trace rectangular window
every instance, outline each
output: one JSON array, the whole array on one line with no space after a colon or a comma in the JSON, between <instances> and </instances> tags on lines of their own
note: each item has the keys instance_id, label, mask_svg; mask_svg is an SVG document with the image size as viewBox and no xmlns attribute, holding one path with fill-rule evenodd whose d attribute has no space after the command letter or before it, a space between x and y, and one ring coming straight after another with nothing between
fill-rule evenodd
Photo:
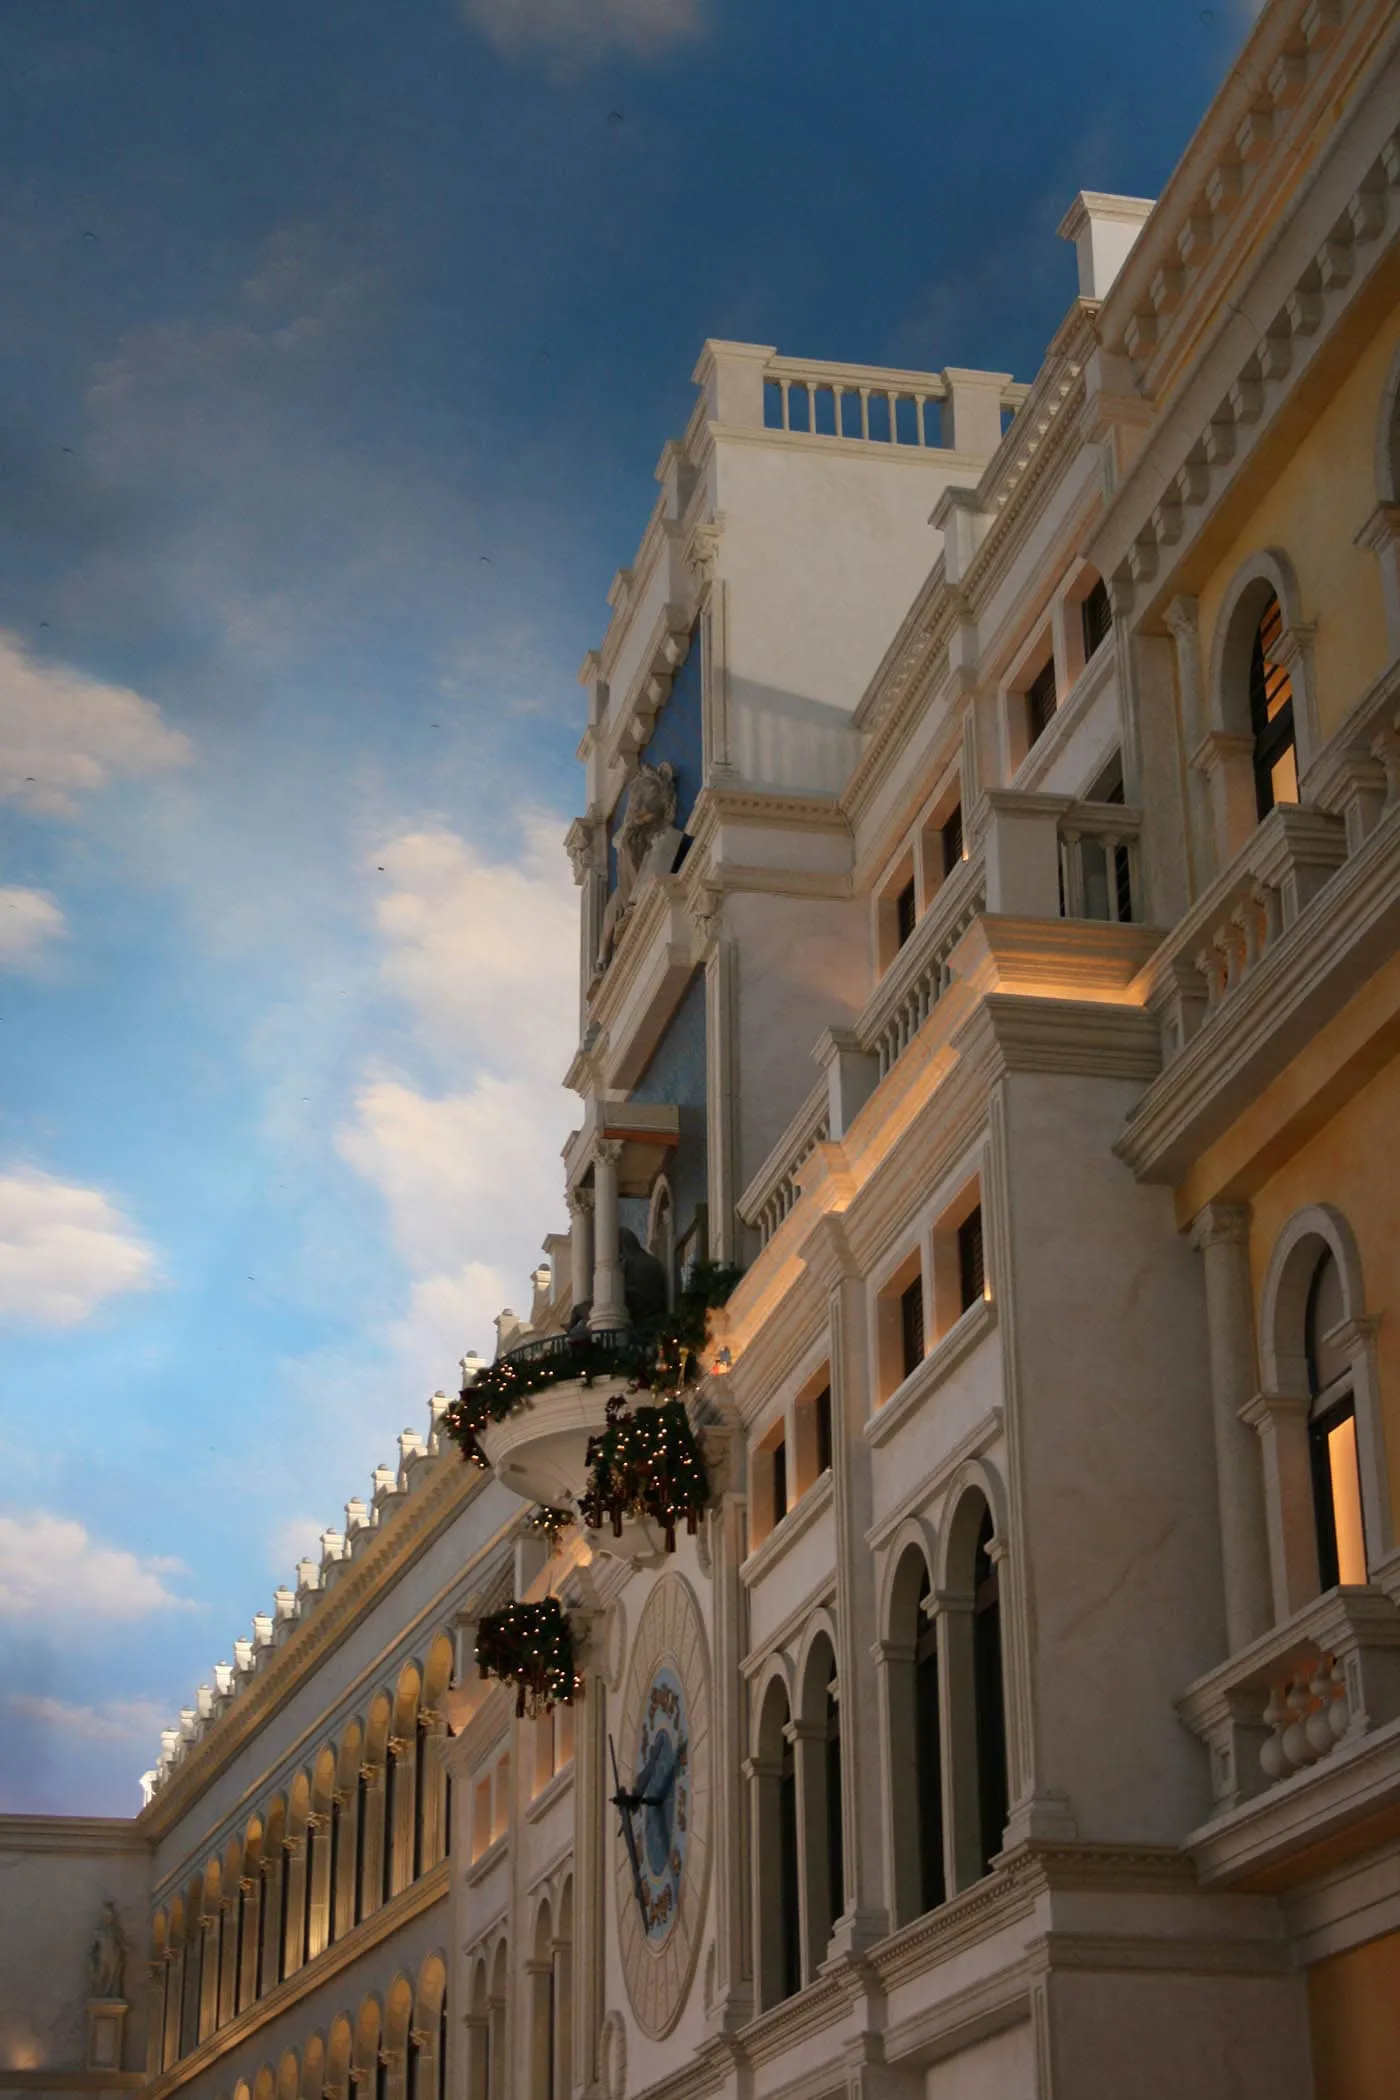
<instances>
[{"instance_id":1,"label":"rectangular window","mask_svg":"<svg viewBox=\"0 0 1400 2100\"><path fill-rule=\"evenodd\" d=\"M916 894L912 877L900 892L896 900L896 932L897 946L902 947L912 935L916 922Z\"/></svg>"},{"instance_id":2,"label":"rectangular window","mask_svg":"<svg viewBox=\"0 0 1400 2100\"><path fill-rule=\"evenodd\" d=\"M784 1439L779 1439L772 1448L771 1455L772 1498L773 1514L772 1521L775 1526L786 1515L788 1507L787 1482L786 1444Z\"/></svg>"},{"instance_id":3,"label":"rectangular window","mask_svg":"<svg viewBox=\"0 0 1400 2100\"><path fill-rule=\"evenodd\" d=\"M1081 604L1081 618L1084 655L1087 664L1110 633L1112 625L1112 614L1108 588L1101 578Z\"/></svg>"},{"instance_id":4,"label":"rectangular window","mask_svg":"<svg viewBox=\"0 0 1400 2100\"><path fill-rule=\"evenodd\" d=\"M831 1392L829 1384L818 1394L814 1403L814 1422L816 1438L816 1469L818 1477L830 1469L832 1461L832 1413Z\"/></svg>"},{"instance_id":5,"label":"rectangular window","mask_svg":"<svg viewBox=\"0 0 1400 2100\"><path fill-rule=\"evenodd\" d=\"M948 878L962 863L964 843L961 803L956 803L941 828L943 875Z\"/></svg>"},{"instance_id":6,"label":"rectangular window","mask_svg":"<svg viewBox=\"0 0 1400 2100\"><path fill-rule=\"evenodd\" d=\"M985 1296L985 1272L982 1215L979 1204L957 1229L960 1296L961 1308L964 1312Z\"/></svg>"},{"instance_id":7,"label":"rectangular window","mask_svg":"<svg viewBox=\"0 0 1400 2100\"><path fill-rule=\"evenodd\" d=\"M925 1347L922 1278L917 1276L901 1295L900 1306L903 1376L909 1377L924 1357Z\"/></svg>"},{"instance_id":8,"label":"rectangular window","mask_svg":"<svg viewBox=\"0 0 1400 2100\"><path fill-rule=\"evenodd\" d=\"M1028 744L1033 746L1045 732L1056 710L1057 698L1054 661L1052 656L1026 691Z\"/></svg>"}]
</instances>

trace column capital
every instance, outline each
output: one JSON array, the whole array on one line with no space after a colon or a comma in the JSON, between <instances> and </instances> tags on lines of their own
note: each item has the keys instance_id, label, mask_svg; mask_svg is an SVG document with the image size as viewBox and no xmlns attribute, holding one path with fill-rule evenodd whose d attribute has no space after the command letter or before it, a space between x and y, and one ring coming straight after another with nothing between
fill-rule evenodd
<instances>
[{"instance_id":1,"label":"column capital","mask_svg":"<svg viewBox=\"0 0 1400 2100\"><path fill-rule=\"evenodd\" d=\"M1220 1244L1247 1246L1252 1214L1249 1204L1212 1202L1205 1205L1192 1221L1190 1232L1192 1246L1200 1250Z\"/></svg>"},{"instance_id":2,"label":"column capital","mask_svg":"<svg viewBox=\"0 0 1400 2100\"><path fill-rule=\"evenodd\" d=\"M595 1199L592 1186L580 1185L566 1192L566 1203L571 1215L578 1217L593 1215Z\"/></svg>"},{"instance_id":3,"label":"column capital","mask_svg":"<svg viewBox=\"0 0 1400 2100\"><path fill-rule=\"evenodd\" d=\"M1176 642L1180 645L1199 636L1199 601L1193 596L1178 596L1172 600L1165 609L1163 616L1165 623Z\"/></svg>"},{"instance_id":4,"label":"column capital","mask_svg":"<svg viewBox=\"0 0 1400 2100\"><path fill-rule=\"evenodd\" d=\"M1400 504L1383 501L1377 504L1354 537L1354 544L1377 555L1388 547L1400 542Z\"/></svg>"},{"instance_id":5,"label":"column capital","mask_svg":"<svg viewBox=\"0 0 1400 2100\"><path fill-rule=\"evenodd\" d=\"M593 1150L596 1163L612 1168L619 1166L623 1157L624 1139L601 1137L595 1140Z\"/></svg>"},{"instance_id":6,"label":"column capital","mask_svg":"<svg viewBox=\"0 0 1400 2100\"><path fill-rule=\"evenodd\" d=\"M382 1781L384 1773L384 1765L377 1763L362 1763L359 1769L359 1778L364 1781L367 1786L373 1786L378 1784Z\"/></svg>"}]
</instances>

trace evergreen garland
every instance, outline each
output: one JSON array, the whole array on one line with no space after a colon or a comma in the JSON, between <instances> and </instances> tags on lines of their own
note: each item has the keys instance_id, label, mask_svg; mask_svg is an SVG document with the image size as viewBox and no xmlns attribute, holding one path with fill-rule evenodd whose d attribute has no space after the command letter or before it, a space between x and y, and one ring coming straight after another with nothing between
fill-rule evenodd
<instances>
[{"instance_id":1,"label":"evergreen garland","mask_svg":"<svg viewBox=\"0 0 1400 2100\"><path fill-rule=\"evenodd\" d=\"M480 1620L474 1657L483 1678L496 1678L516 1685L516 1717L535 1717L562 1703L571 1704L581 1686L577 1672L572 1627L557 1598L552 1595L536 1603L514 1602Z\"/></svg>"},{"instance_id":2,"label":"evergreen garland","mask_svg":"<svg viewBox=\"0 0 1400 2100\"><path fill-rule=\"evenodd\" d=\"M648 1518L664 1527L666 1552L674 1551L677 1523L682 1517L691 1536L711 1497L708 1475L683 1402L677 1399L629 1410L620 1396L608 1402L608 1429L588 1442L589 1481L579 1506L584 1523L596 1530L608 1519L619 1538L627 1515Z\"/></svg>"}]
</instances>

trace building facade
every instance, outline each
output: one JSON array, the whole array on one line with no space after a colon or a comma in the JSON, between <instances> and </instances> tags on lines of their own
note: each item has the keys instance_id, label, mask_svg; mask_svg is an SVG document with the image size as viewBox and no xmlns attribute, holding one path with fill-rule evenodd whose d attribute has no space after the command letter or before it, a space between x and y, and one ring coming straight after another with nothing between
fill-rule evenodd
<instances>
[{"instance_id":1,"label":"building facade","mask_svg":"<svg viewBox=\"0 0 1400 2100\"><path fill-rule=\"evenodd\" d=\"M570 1232L548 1240L530 1312L401 1453L167 1740L149 1804L131 1826L12 1819L0 1834L46 1925L3 1924L9 2057L0 2092L133 2088L218 2100L518 2100L1093 2100L1106 2095L1378 2100L1400 2089L1400 1200L1391 1168L1400 1098L1400 18L1385 0L1271 0L1158 202L1082 194L1065 219L1079 285L1035 379L808 364L751 344L706 344L690 424L660 455L657 506L585 668L584 807L567 840L580 890L579 1125L564 1154ZM644 1416L645 1336L723 1279L690 1375L670 1378L704 1482L693 1533L679 1491L600 1493L596 1443ZM100 1894L118 1901L126 1976L103 1996L100 1929L85 1999L82 1937ZM482 1633L517 1645L520 1689L474 1667ZM518 1641L523 1626L560 1628L552 1679Z\"/></svg>"}]
</instances>

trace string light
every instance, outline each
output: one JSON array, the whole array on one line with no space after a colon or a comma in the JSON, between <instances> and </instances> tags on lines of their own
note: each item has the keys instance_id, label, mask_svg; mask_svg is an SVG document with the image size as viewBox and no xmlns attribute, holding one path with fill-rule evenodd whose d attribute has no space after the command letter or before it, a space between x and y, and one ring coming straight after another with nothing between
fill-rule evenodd
<instances>
[{"instance_id":1,"label":"string light","mask_svg":"<svg viewBox=\"0 0 1400 2100\"><path fill-rule=\"evenodd\" d=\"M583 1688L583 1679L577 1668L572 1626L557 1597L550 1596L535 1603L514 1602L481 1619L478 1628L474 1657L483 1679L495 1678L515 1685L517 1718L537 1717L559 1704L571 1704Z\"/></svg>"}]
</instances>

